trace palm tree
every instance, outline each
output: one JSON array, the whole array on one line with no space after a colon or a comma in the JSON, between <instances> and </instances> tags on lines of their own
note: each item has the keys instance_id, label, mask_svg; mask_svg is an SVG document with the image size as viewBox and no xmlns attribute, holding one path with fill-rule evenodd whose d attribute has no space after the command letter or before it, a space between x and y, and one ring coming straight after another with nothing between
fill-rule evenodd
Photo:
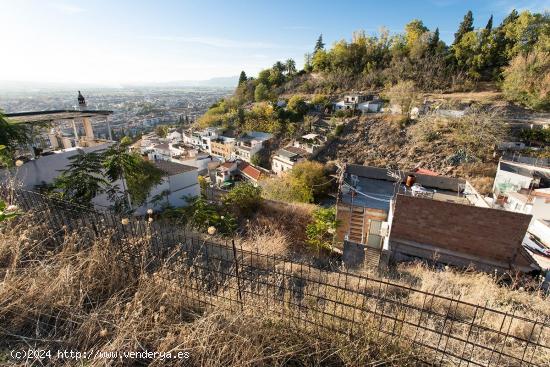
<instances>
[{"instance_id":1,"label":"palm tree","mask_svg":"<svg viewBox=\"0 0 550 367\"><path fill-rule=\"evenodd\" d=\"M296 71L296 64L294 60L293 59L289 59L285 61L285 66L288 77L289 76L293 75Z\"/></svg>"},{"instance_id":2,"label":"palm tree","mask_svg":"<svg viewBox=\"0 0 550 367\"><path fill-rule=\"evenodd\" d=\"M273 66L273 70L274 69L282 73L283 72L285 71L285 66L281 61L277 61Z\"/></svg>"}]
</instances>

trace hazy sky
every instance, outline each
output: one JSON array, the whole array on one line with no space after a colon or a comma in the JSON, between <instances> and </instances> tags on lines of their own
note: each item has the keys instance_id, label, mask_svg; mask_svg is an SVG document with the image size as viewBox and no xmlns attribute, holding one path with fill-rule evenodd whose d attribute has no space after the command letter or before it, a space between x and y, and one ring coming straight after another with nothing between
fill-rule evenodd
<instances>
[{"instance_id":1,"label":"hazy sky","mask_svg":"<svg viewBox=\"0 0 550 367\"><path fill-rule=\"evenodd\" d=\"M395 1L386 0L364 1L236 0L202 0L198 1L178 0L87 0L0 0L1 25L0 42L2 53L0 64L0 80L16 80L50 82L79 82L107 84L207 79L213 77L237 75L243 68L249 75L254 75L262 68L291 57L301 66L305 52L310 52L317 37L321 32L327 45L343 38L349 39L353 30L363 29L368 33L376 32L380 26L385 26L393 32L399 32L407 22L414 18L421 18L430 29L440 28L441 36L446 42L450 40L465 12L470 9L474 12L475 26L483 27L491 13L495 15L495 25L513 8L540 11L550 8L550 0L516 0L463 1L457 0Z\"/></svg>"}]
</instances>

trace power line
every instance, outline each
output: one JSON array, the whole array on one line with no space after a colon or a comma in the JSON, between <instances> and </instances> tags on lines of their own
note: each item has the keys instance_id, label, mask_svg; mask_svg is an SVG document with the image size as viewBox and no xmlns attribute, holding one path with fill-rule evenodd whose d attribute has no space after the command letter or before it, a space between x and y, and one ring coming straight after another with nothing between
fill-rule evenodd
<instances>
[{"instance_id":1,"label":"power line","mask_svg":"<svg viewBox=\"0 0 550 367\"><path fill-rule=\"evenodd\" d=\"M392 202L388 199L383 199L371 196L364 193L358 190L349 184L348 182L344 181L344 184L357 193L362 195L370 199L388 203Z\"/></svg>"}]
</instances>

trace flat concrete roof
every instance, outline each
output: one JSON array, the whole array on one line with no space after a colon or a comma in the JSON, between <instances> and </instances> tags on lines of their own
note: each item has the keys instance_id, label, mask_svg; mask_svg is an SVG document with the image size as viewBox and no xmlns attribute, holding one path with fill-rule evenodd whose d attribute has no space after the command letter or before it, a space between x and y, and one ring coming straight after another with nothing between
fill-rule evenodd
<instances>
[{"instance_id":1,"label":"flat concrete roof","mask_svg":"<svg viewBox=\"0 0 550 367\"><path fill-rule=\"evenodd\" d=\"M462 179L450 177L425 175L413 173L417 181L425 191L419 192L415 192L404 185L404 180L409 172L404 173L403 180L397 183L395 179L389 176L387 170L382 168L354 165L348 165L346 171L349 175L353 174L357 176L357 192L352 196L351 192L346 193L342 192L341 198L343 203L359 206L388 211L390 202L395 193L413 196L426 197L434 200L452 202L462 204L471 204L463 193L459 191L459 185L463 185L466 181ZM352 184L350 176L344 179L347 184Z\"/></svg>"},{"instance_id":2,"label":"flat concrete roof","mask_svg":"<svg viewBox=\"0 0 550 367\"><path fill-rule=\"evenodd\" d=\"M159 169L164 172L169 176L173 176L182 173L197 170L197 167L182 164L164 160L156 160L151 162Z\"/></svg>"},{"instance_id":3,"label":"flat concrete roof","mask_svg":"<svg viewBox=\"0 0 550 367\"><path fill-rule=\"evenodd\" d=\"M63 120L69 120L86 117L95 117L112 115L113 111L107 110L49 110L45 111L35 111L12 113L4 114L11 121L19 123L34 123L49 122Z\"/></svg>"}]
</instances>

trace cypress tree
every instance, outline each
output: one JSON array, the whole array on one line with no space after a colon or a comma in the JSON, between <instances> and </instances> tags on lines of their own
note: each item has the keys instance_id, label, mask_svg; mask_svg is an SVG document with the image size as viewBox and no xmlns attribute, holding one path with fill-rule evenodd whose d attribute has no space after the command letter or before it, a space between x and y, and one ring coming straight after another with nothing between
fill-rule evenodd
<instances>
[{"instance_id":1,"label":"cypress tree","mask_svg":"<svg viewBox=\"0 0 550 367\"><path fill-rule=\"evenodd\" d=\"M489 33L492 29L493 25L493 15L491 15L489 19L485 28L485 30L489 31Z\"/></svg>"},{"instance_id":2,"label":"cypress tree","mask_svg":"<svg viewBox=\"0 0 550 367\"><path fill-rule=\"evenodd\" d=\"M436 51L440 40L439 30L438 26L430 38L428 46L428 48L432 53Z\"/></svg>"},{"instance_id":3,"label":"cypress tree","mask_svg":"<svg viewBox=\"0 0 550 367\"><path fill-rule=\"evenodd\" d=\"M317 40L314 49L314 53L315 53L320 50L323 50L325 45L323 42L322 33Z\"/></svg>"},{"instance_id":4,"label":"cypress tree","mask_svg":"<svg viewBox=\"0 0 550 367\"><path fill-rule=\"evenodd\" d=\"M241 71L238 83L238 85L239 87L242 83L247 81L247 77L245 71Z\"/></svg>"},{"instance_id":5,"label":"cypress tree","mask_svg":"<svg viewBox=\"0 0 550 367\"><path fill-rule=\"evenodd\" d=\"M458 44L462 38L465 34L474 30L473 23L473 14L471 10L469 10L464 17L456 33L455 32L455 37L454 44Z\"/></svg>"}]
</instances>

